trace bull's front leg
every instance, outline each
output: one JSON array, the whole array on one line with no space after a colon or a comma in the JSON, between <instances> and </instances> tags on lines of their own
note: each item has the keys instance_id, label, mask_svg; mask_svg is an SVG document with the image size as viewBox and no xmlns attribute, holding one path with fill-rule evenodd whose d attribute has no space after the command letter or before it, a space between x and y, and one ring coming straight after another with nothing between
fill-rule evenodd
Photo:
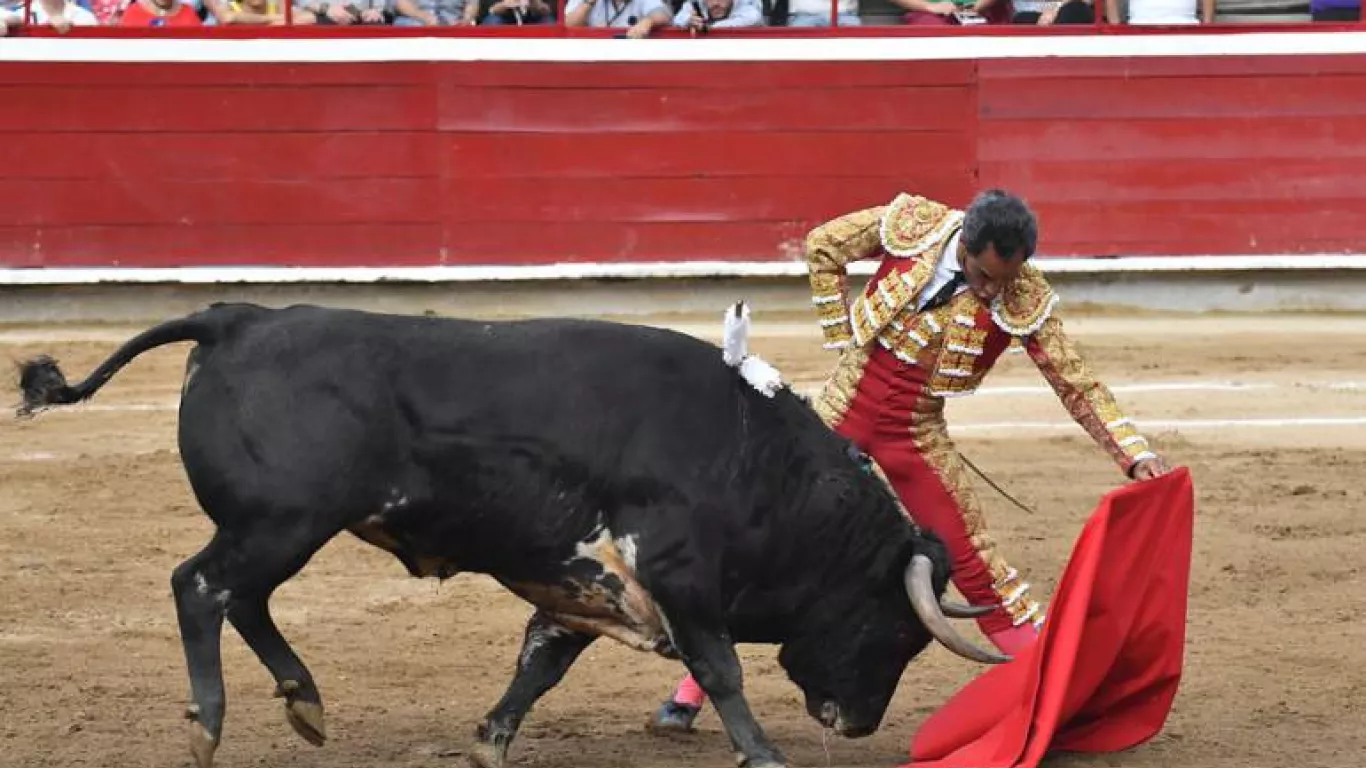
<instances>
[{"instance_id":1,"label":"bull's front leg","mask_svg":"<svg viewBox=\"0 0 1366 768\"><path fill-rule=\"evenodd\" d=\"M581 653L595 640L595 636L569 630L537 610L528 621L514 677L503 697L488 714L476 733L477 741L469 759L475 768L501 768L505 765L508 751L523 720L537 700L559 683Z\"/></svg>"},{"instance_id":2,"label":"bull's front leg","mask_svg":"<svg viewBox=\"0 0 1366 768\"><path fill-rule=\"evenodd\" d=\"M786 761L781 752L772 744L755 718L743 693L743 672L733 642L724 630L709 630L695 626L673 623L671 629L672 639L690 672L711 700L721 719L733 746L743 758L747 768L784 768Z\"/></svg>"}]
</instances>

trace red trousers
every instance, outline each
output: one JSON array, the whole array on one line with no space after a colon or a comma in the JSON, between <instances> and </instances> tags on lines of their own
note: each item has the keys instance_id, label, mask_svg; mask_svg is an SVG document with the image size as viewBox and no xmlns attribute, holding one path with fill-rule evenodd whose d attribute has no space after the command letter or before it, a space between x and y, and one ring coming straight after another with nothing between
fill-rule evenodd
<instances>
[{"instance_id":1,"label":"red trousers","mask_svg":"<svg viewBox=\"0 0 1366 768\"><path fill-rule=\"evenodd\" d=\"M1028 586L1000 554L987 530L982 510L967 477L963 463L949 437L943 416L944 399L927 393L923 386L923 369L905 363L875 344L850 394L848 384L849 368L861 362L846 360L822 396L821 409L833 428L870 456L893 487L912 521L943 539L953 559L953 583L966 600L975 605L996 605L997 610L977 620L987 636L1009 634L1013 628L1028 630L1043 624L1044 610L1030 598Z\"/></svg>"}]
</instances>

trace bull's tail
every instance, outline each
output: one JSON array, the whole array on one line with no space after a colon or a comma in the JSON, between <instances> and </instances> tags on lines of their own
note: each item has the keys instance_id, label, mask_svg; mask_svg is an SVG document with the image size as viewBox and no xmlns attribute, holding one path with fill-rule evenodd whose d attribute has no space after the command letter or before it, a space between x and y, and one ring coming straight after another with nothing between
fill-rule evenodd
<instances>
[{"instance_id":1,"label":"bull's tail","mask_svg":"<svg viewBox=\"0 0 1366 768\"><path fill-rule=\"evenodd\" d=\"M170 321L146 330L128 341L100 365L84 380L74 385L69 385L56 360L45 354L21 363L19 367L19 383L23 400L15 415L22 418L50 406L71 404L83 401L91 397L122 368L142 353L167 344L185 341L195 341L202 344L212 342L219 334L223 323L212 308L207 311Z\"/></svg>"}]
</instances>

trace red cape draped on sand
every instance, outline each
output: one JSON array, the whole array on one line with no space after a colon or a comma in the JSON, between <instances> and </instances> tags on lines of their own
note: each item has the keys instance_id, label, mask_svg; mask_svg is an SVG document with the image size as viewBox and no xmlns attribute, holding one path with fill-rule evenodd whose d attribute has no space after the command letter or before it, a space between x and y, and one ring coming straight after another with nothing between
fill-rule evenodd
<instances>
[{"instance_id":1,"label":"red cape draped on sand","mask_svg":"<svg viewBox=\"0 0 1366 768\"><path fill-rule=\"evenodd\" d=\"M1166 721L1182 673L1194 508L1193 488L1188 468L1180 467L1165 476L1120 487L1102 499L1081 533L1054 596L1041 637L1032 648L1008 664L994 667L967 685L923 724L912 740L910 768L1034 768L1047 752L1113 752L1133 747L1157 735Z\"/></svg>"}]
</instances>

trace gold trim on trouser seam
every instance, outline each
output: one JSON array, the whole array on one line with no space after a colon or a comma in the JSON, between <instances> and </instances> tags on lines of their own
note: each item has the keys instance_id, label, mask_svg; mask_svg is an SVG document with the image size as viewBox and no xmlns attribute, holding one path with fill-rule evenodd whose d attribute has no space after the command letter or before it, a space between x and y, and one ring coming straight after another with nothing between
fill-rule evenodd
<instances>
[{"instance_id":1,"label":"gold trim on trouser seam","mask_svg":"<svg viewBox=\"0 0 1366 768\"><path fill-rule=\"evenodd\" d=\"M998 552L996 543L987 530L983 510L966 474L965 466L949 436L942 417L943 401L937 398L929 401L930 406L918 407L912 415L911 433L914 444L925 460L936 472L960 509L967 536L991 574L993 581L992 588L1015 627L1032 620L1036 626L1043 624L1044 608L1029 595L1030 587Z\"/></svg>"},{"instance_id":2,"label":"gold trim on trouser seam","mask_svg":"<svg viewBox=\"0 0 1366 768\"><path fill-rule=\"evenodd\" d=\"M819 417L829 426L833 428L845 417L856 395L858 387L866 368L869 357L866 347L850 346L841 356L834 370L828 378L825 385L814 401L813 405Z\"/></svg>"}]
</instances>

